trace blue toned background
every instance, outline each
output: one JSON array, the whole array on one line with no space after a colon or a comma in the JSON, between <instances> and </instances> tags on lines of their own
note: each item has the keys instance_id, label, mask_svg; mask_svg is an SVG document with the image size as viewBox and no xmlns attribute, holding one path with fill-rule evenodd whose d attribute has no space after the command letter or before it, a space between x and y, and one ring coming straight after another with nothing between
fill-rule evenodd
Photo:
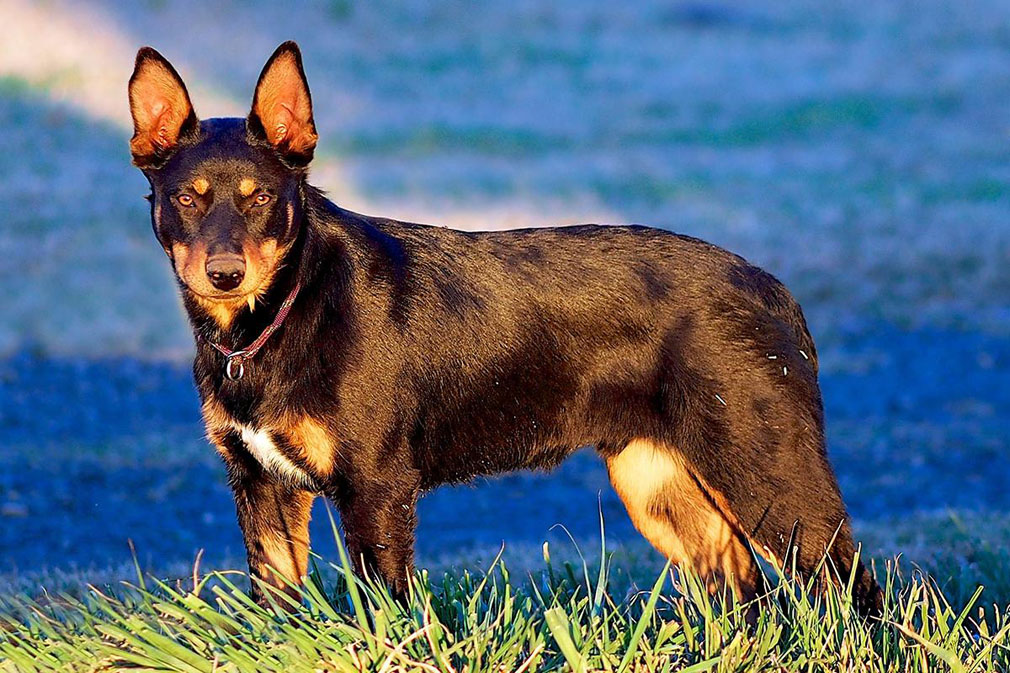
<instances>
[{"instance_id":1,"label":"blue toned background","mask_svg":"<svg viewBox=\"0 0 1010 673\"><path fill-rule=\"evenodd\" d=\"M819 2L410 2L404 3L140 2L134 3L4 0L0 38L0 554L0 575L17 582L67 574L106 578L120 573L132 538L142 564L155 572L176 573L202 548L211 567L241 566L241 543L222 469L203 438L188 366L192 343L166 262L149 229L143 176L129 165L126 84L138 46L153 44L180 69L201 116L245 114L258 71L276 44L292 37L302 44L321 140L312 180L346 208L467 229L596 222L640 222L699 236L736 251L782 278L802 303L820 349L831 455L859 532L875 555L902 551L928 565L931 536L961 535L952 552L966 565L980 549L1004 548L1010 502L1010 228L1005 221L1010 203L1010 6L999 2L874 2L835 8ZM433 565L485 559L501 546L531 555L563 525L579 540L594 540L602 507L610 546L634 555L642 548L593 453L582 453L551 475L520 474L430 494L422 503L419 553ZM316 539L330 539L325 512L316 511Z\"/></svg>"}]
</instances>

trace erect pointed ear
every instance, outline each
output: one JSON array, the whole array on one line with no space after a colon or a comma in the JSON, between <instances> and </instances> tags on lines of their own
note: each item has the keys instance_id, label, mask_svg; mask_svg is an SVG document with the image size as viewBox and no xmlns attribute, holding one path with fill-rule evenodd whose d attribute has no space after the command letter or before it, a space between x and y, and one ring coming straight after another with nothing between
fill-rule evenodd
<instances>
[{"instance_id":1,"label":"erect pointed ear","mask_svg":"<svg viewBox=\"0 0 1010 673\"><path fill-rule=\"evenodd\" d=\"M142 168L158 166L183 137L198 132L199 124L185 86L175 69L162 55L152 48L144 47L138 51L133 74L129 82L129 102L134 125L134 134L130 142L134 165Z\"/></svg>"},{"instance_id":2,"label":"erect pointed ear","mask_svg":"<svg viewBox=\"0 0 1010 673\"><path fill-rule=\"evenodd\" d=\"M303 69L300 51L295 41L288 41L278 47L268 61L259 77L247 123L248 132L256 138L265 140L276 149L287 163L299 167L305 166L311 161L318 138L313 119L311 97Z\"/></svg>"}]
</instances>

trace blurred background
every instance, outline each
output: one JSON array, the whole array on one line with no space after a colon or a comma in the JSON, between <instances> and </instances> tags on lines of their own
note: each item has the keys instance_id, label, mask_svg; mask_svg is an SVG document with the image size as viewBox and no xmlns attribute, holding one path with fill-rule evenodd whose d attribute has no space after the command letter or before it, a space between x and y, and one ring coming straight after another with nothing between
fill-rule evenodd
<instances>
[{"instance_id":1,"label":"blurred background","mask_svg":"<svg viewBox=\"0 0 1010 673\"><path fill-rule=\"evenodd\" d=\"M321 139L311 179L344 208L472 230L592 222L649 224L704 238L739 253L782 279L801 302L819 346L832 459L860 536L875 557L899 553L954 582L970 581L981 557L1008 554L1010 492L1010 228L1005 221L1010 200L1010 3L879 0L871 3L602 1L428 2L139 1L130 3L0 0L0 516L0 586L115 578L130 561L129 538L145 569L182 575L198 549L206 549L205 567L243 567L244 555L223 470L204 439L189 371L192 341L167 263L151 232L144 177L129 164L126 85L138 46L152 44L176 65L201 116L245 116L257 74L278 42L295 38L302 48ZM437 566L487 562L504 542L507 558L536 558L543 541L573 537L597 548L601 510L609 544L629 567L661 567L658 557L635 534L595 455L584 451L550 476L521 474L435 492L421 503L421 562ZM325 510L316 511L316 540L331 539Z\"/></svg>"}]
</instances>

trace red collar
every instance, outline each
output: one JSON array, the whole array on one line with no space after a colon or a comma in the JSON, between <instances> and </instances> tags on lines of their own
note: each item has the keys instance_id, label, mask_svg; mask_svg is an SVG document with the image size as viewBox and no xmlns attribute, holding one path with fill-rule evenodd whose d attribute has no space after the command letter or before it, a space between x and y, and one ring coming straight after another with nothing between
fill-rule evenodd
<instances>
[{"instance_id":1,"label":"red collar","mask_svg":"<svg viewBox=\"0 0 1010 673\"><path fill-rule=\"evenodd\" d=\"M234 351L209 339L208 343L226 358L225 369L225 375L229 380L236 381L242 378L244 374L244 363L252 359L263 346L269 338L282 324L288 315L298 293L300 289L300 281L296 281L287 298L283 301L277 314L273 321L247 348Z\"/></svg>"}]
</instances>

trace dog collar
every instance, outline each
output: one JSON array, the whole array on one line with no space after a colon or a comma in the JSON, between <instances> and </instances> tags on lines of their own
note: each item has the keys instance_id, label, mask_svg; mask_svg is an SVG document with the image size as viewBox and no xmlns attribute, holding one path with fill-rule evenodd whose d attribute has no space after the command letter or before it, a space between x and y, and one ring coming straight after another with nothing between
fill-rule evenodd
<instances>
[{"instance_id":1,"label":"dog collar","mask_svg":"<svg viewBox=\"0 0 1010 673\"><path fill-rule=\"evenodd\" d=\"M286 299L282 303L278 312L271 324L245 349L233 350L208 339L208 343L226 358L224 372L227 379L234 381L240 380L244 374L244 366L245 362L252 359L264 345L269 338L282 324L288 315L298 293L300 289L300 280L296 282Z\"/></svg>"}]
</instances>

